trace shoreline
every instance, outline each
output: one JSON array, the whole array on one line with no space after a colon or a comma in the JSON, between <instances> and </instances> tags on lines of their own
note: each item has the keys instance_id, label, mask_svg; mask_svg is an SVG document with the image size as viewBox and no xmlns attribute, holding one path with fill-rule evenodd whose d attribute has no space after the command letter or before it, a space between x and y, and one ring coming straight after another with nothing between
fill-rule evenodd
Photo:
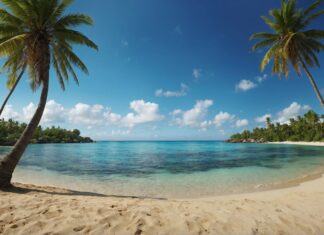
<instances>
[{"instance_id":1,"label":"shoreline","mask_svg":"<svg viewBox=\"0 0 324 235\"><path fill-rule=\"evenodd\" d=\"M51 177L47 177L43 174L49 174L46 172L38 175L28 176L29 172L20 174L19 177L14 175L13 182L18 182L24 185L36 185L42 187L50 187L64 189L74 191L86 191L106 195L114 195L138 197L143 197L162 198L173 200L182 199L184 200L209 198L221 196L227 196L244 194L264 192L281 189L284 189L298 186L303 183L321 178L324 174L324 166L319 166L306 173L301 174L297 176L279 180L272 180L272 182L261 182L258 184L251 185L248 187L232 190L218 191L218 189L206 191L204 191L201 185L197 187L193 186L192 187L191 191L182 191L181 189L185 190L185 186L177 185L179 191L170 191L174 189L174 185L167 191L159 192L157 187L151 188L141 188L144 186L140 184L136 185L143 190L147 190L147 193L142 193L143 191L134 190L134 188L129 188L125 191L124 187L114 189L114 184L110 184L106 185L105 183L98 181L91 181L93 180L84 181L77 178L71 178L72 176L66 176L58 175L56 176L58 181L51 180ZM165 184L159 184L165 190ZM193 194L188 195L188 192L192 192ZM60 182L66 182L64 183L58 183Z\"/></svg>"},{"instance_id":2,"label":"shoreline","mask_svg":"<svg viewBox=\"0 0 324 235\"><path fill-rule=\"evenodd\" d=\"M268 142L265 144L275 144L290 145L294 145L309 146L324 147L324 142L312 142L298 141L294 142L296 141L284 141L282 142Z\"/></svg>"},{"instance_id":3,"label":"shoreline","mask_svg":"<svg viewBox=\"0 0 324 235\"><path fill-rule=\"evenodd\" d=\"M119 195L108 195L92 192L80 191L48 186L38 186L30 184L14 183L15 188L5 191L0 191L0 234L8 235L15 234L82 234L103 235L107 234L124 235L133 235L168 234L172 235L193 234L217 234L221 235L234 234L246 235L285 234L324 234L324 168L321 166L298 178L272 185L268 188L261 185L259 190L243 193L238 193L192 198L167 198Z\"/></svg>"},{"instance_id":4,"label":"shoreline","mask_svg":"<svg viewBox=\"0 0 324 235\"><path fill-rule=\"evenodd\" d=\"M324 183L324 168L320 168L320 170L317 170L312 173L305 175L292 179L277 183L274 183L270 185L265 185L266 187L260 190L223 194L192 197L175 197L171 196L167 197L152 196L134 195L109 195L101 192L85 191L81 189L74 189L52 185L30 183L24 182L12 182L13 186L16 187L16 186L30 188L28 187L37 188L42 188L51 190L56 191L64 191L84 193L95 196L97 195L109 197L113 196L129 198L140 198L144 199L146 198L153 199L174 200L178 201L195 200L213 199L231 197L238 197L242 195L250 195L266 193L270 193L274 191L288 190L300 187L302 185L315 181L322 180Z\"/></svg>"},{"instance_id":5,"label":"shoreline","mask_svg":"<svg viewBox=\"0 0 324 235\"><path fill-rule=\"evenodd\" d=\"M200 200L213 198L224 197L229 197L233 196L246 195L258 193L265 193L280 190L282 190L299 187L300 185L317 180L323 178L324 183L324 167L319 167L318 169L314 169L314 171L308 174L297 177L279 182L268 184L261 184L255 187L255 190L239 192L233 192L221 194L209 195L204 195L188 197L167 196L151 195L139 195L134 194L125 195L123 194L117 195L122 197L141 198L162 198L166 200ZM46 188L78 192L84 192L84 189L70 188L64 186L60 186L40 183L32 183L20 181L14 181L12 185L36 186L34 187ZM87 193L97 195L95 194L109 196L114 194L107 194L103 192L93 191L87 191Z\"/></svg>"},{"instance_id":6,"label":"shoreline","mask_svg":"<svg viewBox=\"0 0 324 235\"><path fill-rule=\"evenodd\" d=\"M60 234L158 234L276 234L324 234L324 175L319 178L302 183L297 186L281 189L266 191L206 198L184 199L144 198L139 197L111 196L86 192L81 192L51 187L44 187L15 183L16 188L6 191L0 191L0 234L20 234L24 233L37 234L53 233Z\"/></svg>"}]
</instances>

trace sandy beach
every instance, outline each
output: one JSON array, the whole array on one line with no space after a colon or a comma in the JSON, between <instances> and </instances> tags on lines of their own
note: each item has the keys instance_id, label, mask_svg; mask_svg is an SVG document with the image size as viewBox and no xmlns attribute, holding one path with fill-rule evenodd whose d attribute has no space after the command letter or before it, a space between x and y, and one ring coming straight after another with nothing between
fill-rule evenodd
<instances>
[{"instance_id":1,"label":"sandy beach","mask_svg":"<svg viewBox=\"0 0 324 235\"><path fill-rule=\"evenodd\" d=\"M324 142L299 142L289 141L285 141L283 142L270 142L267 144L279 144L294 145L312 146L319 146L324 147Z\"/></svg>"},{"instance_id":2,"label":"sandy beach","mask_svg":"<svg viewBox=\"0 0 324 235\"><path fill-rule=\"evenodd\" d=\"M322 177L290 188L246 194L196 199L182 199L144 198L109 196L83 192L72 191L48 187L41 187L16 183L14 188L6 192L0 192L0 234L133 234L264 234L324 234L324 177Z\"/></svg>"},{"instance_id":3,"label":"sandy beach","mask_svg":"<svg viewBox=\"0 0 324 235\"><path fill-rule=\"evenodd\" d=\"M324 177L321 169L319 172L291 181L267 191L219 196L187 199L170 198L132 197L113 195L108 195L43 186L15 183L12 189L5 191L0 191L0 234L91 234L95 235L108 234L124 235L133 234L168 234L172 235L193 234L274 234L290 234L295 235L324 234ZM297 144L323 146L323 143L283 142L279 144Z\"/></svg>"}]
</instances>

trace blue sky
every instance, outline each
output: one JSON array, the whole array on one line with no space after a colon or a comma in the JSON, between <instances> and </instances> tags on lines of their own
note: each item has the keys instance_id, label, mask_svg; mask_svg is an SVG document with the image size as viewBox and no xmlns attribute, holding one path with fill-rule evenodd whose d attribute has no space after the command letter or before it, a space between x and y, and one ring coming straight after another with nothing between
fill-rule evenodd
<instances>
[{"instance_id":1,"label":"blue sky","mask_svg":"<svg viewBox=\"0 0 324 235\"><path fill-rule=\"evenodd\" d=\"M74 12L81 12L92 16L95 21L95 27L85 27L79 28L99 45L99 52L77 47L76 51L88 66L90 73L89 77L79 72L80 87L70 82L65 92L61 91L55 75L51 73L49 103L41 125L48 126L52 125L80 129L83 135L88 135L98 140L132 140L223 139L233 133L263 125L263 116L271 115L272 119L284 122L289 118L302 113L311 108L320 113L323 112L306 76L299 79L293 71L288 80L280 79L276 76L271 76L270 67L262 74L258 66L264 52L251 53L253 42L249 41L249 36L255 32L269 30L259 16L266 15L269 9L279 6L280 0L205 0L201 1L193 0L182 1L168 0L161 1L141 0L92 0L85 1L77 0L70 10ZM12 117L18 120L27 121L32 114L40 94L31 92L26 78L19 86L10 102L5 114L6 118ZM311 69L320 88L324 90L323 69ZM0 94L1 101L7 93L5 86L5 75L1 75ZM323 28L323 17L313 24L314 28ZM300 7L307 6L307 0L299 1ZM319 57L321 64L324 64L323 52Z\"/></svg>"}]
</instances>

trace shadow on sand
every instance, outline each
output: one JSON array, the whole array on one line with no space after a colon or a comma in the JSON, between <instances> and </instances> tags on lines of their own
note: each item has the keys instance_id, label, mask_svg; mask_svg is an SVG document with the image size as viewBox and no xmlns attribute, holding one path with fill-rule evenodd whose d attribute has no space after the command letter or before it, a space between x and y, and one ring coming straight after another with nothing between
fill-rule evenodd
<instances>
[{"instance_id":1,"label":"shadow on sand","mask_svg":"<svg viewBox=\"0 0 324 235\"><path fill-rule=\"evenodd\" d=\"M113 195L109 195L91 192L75 191L76 190L61 189L53 187L44 187L32 185L26 185L18 183L14 183L13 185L9 187L4 189L0 189L0 191L4 192L21 194L36 193L43 193L52 195L73 196L82 196L97 197L118 198L139 199L145 199L164 200L169 200L166 198L160 198L141 196L135 196Z\"/></svg>"}]
</instances>

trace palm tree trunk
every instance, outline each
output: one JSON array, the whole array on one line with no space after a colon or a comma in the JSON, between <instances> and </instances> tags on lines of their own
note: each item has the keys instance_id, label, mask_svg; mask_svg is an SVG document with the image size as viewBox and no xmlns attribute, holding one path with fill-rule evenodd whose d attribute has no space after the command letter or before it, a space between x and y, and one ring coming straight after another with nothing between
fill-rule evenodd
<instances>
[{"instance_id":1,"label":"palm tree trunk","mask_svg":"<svg viewBox=\"0 0 324 235\"><path fill-rule=\"evenodd\" d=\"M322 96L320 92L318 87L311 74L307 67L303 61L304 60L300 60L303 67L309 79L318 98L323 109L324 109L324 101Z\"/></svg>"},{"instance_id":2,"label":"palm tree trunk","mask_svg":"<svg viewBox=\"0 0 324 235\"><path fill-rule=\"evenodd\" d=\"M12 175L28 144L40 122L46 105L48 93L49 81L50 57L50 51L48 43L49 42L43 41L39 43L39 51L43 58L39 58L40 63L37 70L39 80L42 85L42 90L39 103L37 108L30 122L27 126L19 139L9 154L6 155L0 163L0 188L10 187L11 183Z\"/></svg>"},{"instance_id":3,"label":"palm tree trunk","mask_svg":"<svg viewBox=\"0 0 324 235\"><path fill-rule=\"evenodd\" d=\"M9 154L5 156L3 160L0 163L0 187L6 187L10 186L10 184L13 172L20 159L26 148L36 129L37 128L43 114L46 104L48 92L48 78L46 82L45 80L43 83L42 91L39 104L33 117L21 136Z\"/></svg>"},{"instance_id":4,"label":"palm tree trunk","mask_svg":"<svg viewBox=\"0 0 324 235\"><path fill-rule=\"evenodd\" d=\"M21 79L25 70L25 66L24 66L21 72L17 78L15 82L13 87L11 89L9 93L5 99L0 109L0 118L6 105L8 101L11 96L17 85Z\"/></svg>"}]
</instances>

